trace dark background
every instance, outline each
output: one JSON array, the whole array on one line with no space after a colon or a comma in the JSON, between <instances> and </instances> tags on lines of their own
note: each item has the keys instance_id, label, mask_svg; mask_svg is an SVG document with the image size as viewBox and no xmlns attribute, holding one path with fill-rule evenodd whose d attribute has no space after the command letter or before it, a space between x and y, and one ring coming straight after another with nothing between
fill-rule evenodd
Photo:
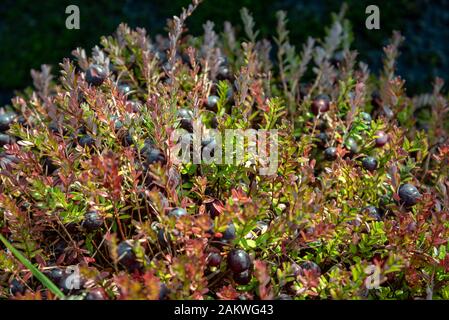
<instances>
[{"instance_id":1,"label":"dark background","mask_svg":"<svg viewBox=\"0 0 449 320\"><path fill-rule=\"evenodd\" d=\"M132 27L145 27L153 38L157 33L165 33L166 19L180 13L182 7L188 6L189 0L136 0L98 1L52 0L40 1L18 0L2 0L0 4L0 105L8 103L15 89L22 89L31 84L30 68L39 68L41 64L51 64L55 74L59 62L65 57L71 57L70 51L79 46L85 48L90 53L91 48L98 43L101 36L113 33L120 22L126 22ZM382 50L393 30L400 30L406 38L399 61L399 72L407 81L408 94L429 90L433 78L437 75L449 80L449 0L394 0L384 1L346 0L349 7L347 17L353 26L354 36L353 48L359 50L361 59L369 63L371 70L378 71L381 62ZM308 36L322 37L325 29L331 22L331 12L337 12L343 1L333 0L205 0L189 19L187 25L191 32L197 35L202 34L202 25L208 20L214 21L218 32L222 32L224 20L228 20L237 26L241 25L239 10L245 5L252 13L262 36L269 36L273 34L276 25L275 12L281 9L288 13L291 42L299 48ZM379 5L381 16L381 30L367 30L365 26L365 8L371 4ZM81 15L80 30L69 30L65 28L65 7L71 4L79 5Z\"/></svg>"}]
</instances>

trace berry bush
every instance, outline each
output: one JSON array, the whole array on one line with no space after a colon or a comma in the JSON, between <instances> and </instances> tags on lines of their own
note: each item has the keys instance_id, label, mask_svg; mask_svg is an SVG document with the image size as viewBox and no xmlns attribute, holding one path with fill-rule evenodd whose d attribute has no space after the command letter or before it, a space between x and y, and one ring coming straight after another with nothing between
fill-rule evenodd
<instances>
[{"instance_id":1,"label":"berry bush","mask_svg":"<svg viewBox=\"0 0 449 320\"><path fill-rule=\"evenodd\" d=\"M448 103L442 79L435 79L432 93L408 97L403 79L395 74L395 63L403 37L396 31L384 51L383 70L378 76L371 74L367 65L357 61L357 53L351 50L351 31L343 11L334 15L323 39L310 39L299 49L290 44L286 13L278 12L275 39L260 39L250 11L241 9L243 29L239 35L228 22L222 35L215 32L213 22L205 23L203 37L189 36L183 24L199 4L198 0L168 22L168 37L149 37L144 29L132 30L122 23L113 36L104 37L89 57L81 47L73 51L74 59L63 59L58 79L47 65L32 73L34 88L23 91L0 111L0 297L10 299L331 299L449 299L449 176ZM170 154L172 149L171 132L180 127L191 133L195 122L203 129L265 129L278 131L278 168L273 175L259 175L257 164L175 163ZM204 150L219 143L207 137L200 144Z\"/></svg>"}]
</instances>

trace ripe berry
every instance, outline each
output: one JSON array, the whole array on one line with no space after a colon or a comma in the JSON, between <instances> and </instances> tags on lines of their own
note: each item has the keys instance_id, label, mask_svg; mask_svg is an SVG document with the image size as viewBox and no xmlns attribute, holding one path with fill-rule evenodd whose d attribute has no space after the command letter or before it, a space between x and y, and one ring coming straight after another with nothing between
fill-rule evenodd
<instances>
[{"instance_id":1,"label":"ripe berry","mask_svg":"<svg viewBox=\"0 0 449 320\"><path fill-rule=\"evenodd\" d=\"M216 252L213 252L209 254L207 259L208 265L212 267L216 267L220 266L222 259L222 258L220 254Z\"/></svg>"},{"instance_id":2,"label":"ripe berry","mask_svg":"<svg viewBox=\"0 0 449 320\"><path fill-rule=\"evenodd\" d=\"M233 223L229 223L227 229L223 232L222 236L223 235L222 239L225 240L230 240L228 241L235 239L236 235L235 225Z\"/></svg>"},{"instance_id":3,"label":"ripe berry","mask_svg":"<svg viewBox=\"0 0 449 320\"><path fill-rule=\"evenodd\" d=\"M91 232L96 230L100 228L103 224L103 219L96 210L93 210L86 212L82 226L88 231Z\"/></svg>"},{"instance_id":4,"label":"ripe berry","mask_svg":"<svg viewBox=\"0 0 449 320\"><path fill-rule=\"evenodd\" d=\"M217 77L218 80L222 80L231 79L231 73L228 67L226 66L220 66L218 70Z\"/></svg>"},{"instance_id":5,"label":"ripe berry","mask_svg":"<svg viewBox=\"0 0 449 320\"><path fill-rule=\"evenodd\" d=\"M251 264L251 260L248 254L244 251L240 249L235 249L237 250L232 250L228 255L228 260L227 258L229 268L235 273L239 273L245 271L249 269Z\"/></svg>"},{"instance_id":6,"label":"ripe berry","mask_svg":"<svg viewBox=\"0 0 449 320\"><path fill-rule=\"evenodd\" d=\"M187 211L183 208L176 208L174 209L169 212L169 216L173 216L174 217L179 218L183 216L187 215Z\"/></svg>"},{"instance_id":7,"label":"ripe berry","mask_svg":"<svg viewBox=\"0 0 449 320\"><path fill-rule=\"evenodd\" d=\"M207 156L214 157L215 149L217 148L217 144L215 139L212 137L207 137L203 139L201 143L202 147L202 154L206 155Z\"/></svg>"},{"instance_id":8,"label":"ripe berry","mask_svg":"<svg viewBox=\"0 0 449 320\"><path fill-rule=\"evenodd\" d=\"M388 134L387 134L383 131L379 131L374 135L376 136L375 143L376 147L381 147L385 145L388 142L389 138Z\"/></svg>"},{"instance_id":9,"label":"ripe berry","mask_svg":"<svg viewBox=\"0 0 449 320\"><path fill-rule=\"evenodd\" d=\"M95 86L99 86L103 83L107 76L107 72L105 68L102 66L97 64L93 64L87 69L86 74L86 79L87 83L88 83Z\"/></svg>"},{"instance_id":10,"label":"ripe berry","mask_svg":"<svg viewBox=\"0 0 449 320\"><path fill-rule=\"evenodd\" d=\"M15 139L9 135L1 133L0 134L0 147L2 147L8 144L11 144L15 142Z\"/></svg>"},{"instance_id":11,"label":"ripe berry","mask_svg":"<svg viewBox=\"0 0 449 320\"><path fill-rule=\"evenodd\" d=\"M121 94L126 95L132 90L130 85L126 83L120 83L118 86L118 90Z\"/></svg>"},{"instance_id":12,"label":"ripe berry","mask_svg":"<svg viewBox=\"0 0 449 320\"><path fill-rule=\"evenodd\" d=\"M347 139L345 145L346 147L350 152L353 155L359 152L359 147L357 143L354 138L351 138L351 137Z\"/></svg>"},{"instance_id":13,"label":"ripe berry","mask_svg":"<svg viewBox=\"0 0 449 320\"><path fill-rule=\"evenodd\" d=\"M324 148L326 145L328 141L328 135L324 132L322 132L317 135L316 134L317 142L317 146L320 148Z\"/></svg>"},{"instance_id":14,"label":"ripe berry","mask_svg":"<svg viewBox=\"0 0 449 320\"><path fill-rule=\"evenodd\" d=\"M325 149L324 154L326 160L333 161L337 159L337 149L334 147L329 147Z\"/></svg>"},{"instance_id":15,"label":"ripe berry","mask_svg":"<svg viewBox=\"0 0 449 320\"><path fill-rule=\"evenodd\" d=\"M85 298L85 300L105 300L107 299L107 295L104 289L102 288L94 288L92 289L91 289Z\"/></svg>"},{"instance_id":16,"label":"ripe berry","mask_svg":"<svg viewBox=\"0 0 449 320\"><path fill-rule=\"evenodd\" d=\"M215 95L208 96L206 106L208 110L217 111L217 106L219 101L219 97Z\"/></svg>"},{"instance_id":17,"label":"ripe berry","mask_svg":"<svg viewBox=\"0 0 449 320\"><path fill-rule=\"evenodd\" d=\"M20 293L20 294L24 294L26 289L23 283L16 279L13 279L10 284L9 287L12 295L14 296Z\"/></svg>"},{"instance_id":18,"label":"ripe berry","mask_svg":"<svg viewBox=\"0 0 449 320\"><path fill-rule=\"evenodd\" d=\"M95 141L90 135L86 134L79 138L78 142L81 147L86 147L84 146L92 147L94 145Z\"/></svg>"},{"instance_id":19,"label":"ripe berry","mask_svg":"<svg viewBox=\"0 0 449 320\"><path fill-rule=\"evenodd\" d=\"M321 95L316 96L312 103L312 113L316 115L323 113L328 111L330 107L330 100L329 96L324 94L319 94Z\"/></svg>"},{"instance_id":20,"label":"ripe berry","mask_svg":"<svg viewBox=\"0 0 449 320\"><path fill-rule=\"evenodd\" d=\"M142 155L145 159L145 163L148 165L155 164L153 163L159 162L163 164L165 163L165 156L161 150L149 144L147 144L142 148L141 153Z\"/></svg>"},{"instance_id":21,"label":"ripe berry","mask_svg":"<svg viewBox=\"0 0 449 320\"><path fill-rule=\"evenodd\" d=\"M64 273L62 269L58 268L54 268L46 272L46 275L55 283L59 283L63 277L64 275Z\"/></svg>"},{"instance_id":22,"label":"ripe berry","mask_svg":"<svg viewBox=\"0 0 449 320\"><path fill-rule=\"evenodd\" d=\"M220 215L220 207L222 207L221 201L217 200L219 199L215 199L211 201L206 203L205 208L206 206L206 211L208 212L212 219Z\"/></svg>"},{"instance_id":23,"label":"ripe berry","mask_svg":"<svg viewBox=\"0 0 449 320\"><path fill-rule=\"evenodd\" d=\"M187 109L181 109L178 111L179 123L181 128L191 133L193 132L193 120L192 122L193 115L191 111Z\"/></svg>"},{"instance_id":24,"label":"ripe berry","mask_svg":"<svg viewBox=\"0 0 449 320\"><path fill-rule=\"evenodd\" d=\"M376 158L370 156L366 156L362 161L362 167L371 172L376 170L378 165Z\"/></svg>"},{"instance_id":25,"label":"ripe berry","mask_svg":"<svg viewBox=\"0 0 449 320\"><path fill-rule=\"evenodd\" d=\"M310 261L306 261L300 265L301 269L300 274L303 275L304 275L304 270L307 270L312 272L316 274L316 275L320 275L321 274L321 270L319 266L314 262Z\"/></svg>"},{"instance_id":26,"label":"ripe berry","mask_svg":"<svg viewBox=\"0 0 449 320\"><path fill-rule=\"evenodd\" d=\"M382 219L381 211L377 208L373 206L368 206L364 208L363 211L365 213L370 217L377 221L381 221Z\"/></svg>"},{"instance_id":27,"label":"ripe berry","mask_svg":"<svg viewBox=\"0 0 449 320\"><path fill-rule=\"evenodd\" d=\"M160 287L159 296L159 300L165 300L167 297L170 291L169 290L165 283L161 283Z\"/></svg>"},{"instance_id":28,"label":"ripe berry","mask_svg":"<svg viewBox=\"0 0 449 320\"><path fill-rule=\"evenodd\" d=\"M4 132L8 130L9 130L10 126L14 120L14 119L16 115L12 112L8 112L0 115L0 132Z\"/></svg>"},{"instance_id":29,"label":"ripe berry","mask_svg":"<svg viewBox=\"0 0 449 320\"><path fill-rule=\"evenodd\" d=\"M133 248L132 244L128 241L123 241L118 245L117 250L117 254L119 261L120 264L131 270L136 269L137 265L136 256L134 252L133 253Z\"/></svg>"},{"instance_id":30,"label":"ripe berry","mask_svg":"<svg viewBox=\"0 0 449 320\"><path fill-rule=\"evenodd\" d=\"M363 122L367 123L371 123L372 119L371 115L369 113L365 112L361 112L360 114L360 118L361 118Z\"/></svg>"},{"instance_id":31,"label":"ripe berry","mask_svg":"<svg viewBox=\"0 0 449 320\"><path fill-rule=\"evenodd\" d=\"M234 273L233 276L233 278L236 283L240 285L244 285L248 284L251 280L251 274L250 270L246 270L238 273Z\"/></svg>"},{"instance_id":32,"label":"ripe berry","mask_svg":"<svg viewBox=\"0 0 449 320\"><path fill-rule=\"evenodd\" d=\"M408 184L401 185L399 188L398 192L402 205L403 203L406 207L410 207L414 205L418 202L421 197L421 195L416 187L412 185L407 183Z\"/></svg>"},{"instance_id":33,"label":"ripe berry","mask_svg":"<svg viewBox=\"0 0 449 320\"><path fill-rule=\"evenodd\" d=\"M162 228L158 230L157 237L159 244L163 250L168 247L169 247L170 239L170 237L168 233L163 230Z\"/></svg>"}]
</instances>

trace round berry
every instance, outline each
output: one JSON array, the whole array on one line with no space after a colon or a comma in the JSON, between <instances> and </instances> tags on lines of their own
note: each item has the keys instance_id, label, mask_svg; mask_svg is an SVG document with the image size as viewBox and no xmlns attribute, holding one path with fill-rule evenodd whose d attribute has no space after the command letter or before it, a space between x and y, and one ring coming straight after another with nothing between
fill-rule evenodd
<instances>
[{"instance_id":1,"label":"round berry","mask_svg":"<svg viewBox=\"0 0 449 320\"><path fill-rule=\"evenodd\" d=\"M330 100L329 96L324 94L319 94L321 95L316 96L313 101L312 104L312 113L316 115L323 113L328 111L330 107Z\"/></svg>"},{"instance_id":2,"label":"round berry","mask_svg":"<svg viewBox=\"0 0 449 320\"><path fill-rule=\"evenodd\" d=\"M211 201L206 203L205 208L206 206L206 211L208 212L212 219L213 219L221 214L220 208L222 207L221 201L217 200L219 199L215 199Z\"/></svg>"},{"instance_id":3,"label":"round berry","mask_svg":"<svg viewBox=\"0 0 449 320\"><path fill-rule=\"evenodd\" d=\"M46 272L46 275L55 283L59 283L63 277L64 276L64 272L62 269L58 268L54 268Z\"/></svg>"},{"instance_id":4,"label":"round berry","mask_svg":"<svg viewBox=\"0 0 449 320\"><path fill-rule=\"evenodd\" d=\"M168 295L170 292L168 288L165 283L161 283L159 293L159 300L163 300L167 299Z\"/></svg>"},{"instance_id":5,"label":"round berry","mask_svg":"<svg viewBox=\"0 0 449 320\"><path fill-rule=\"evenodd\" d=\"M363 168L371 172L376 170L378 165L376 158L370 156L366 156L362 161L362 164Z\"/></svg>"},{"instance_id":6,"label":"round berry","mask_svg":"<svg viewBox=\"0 0 449 320\"><path fill-rule=\"evenodd\" d=\"M248 284L251 280L251 274L250 270L246 270L238 273L234 273L233 276L233 278L236 283L240 285L244 285Z\"/></svg>"},{"instance_id":7,"label":"round berry","mask_svg":"<svg viewBox=\"0 0 449 320\"><path fill-rule=\"evenodd\" d=\"M132 244L128 241L123 241L118 245L117 250L117 255L120 263L124 266L129 269L135 269L136 263L137 265L136 257L135 253L134 253Z\"/></svg>"},{"instance_id":8,"label":"round berry","mask_svg":"<svg viewBox=\"0 0 449 320\"><path fill-rule=\"evenodd\" d=\"M381 221L382 219L381 211L377 208L373 206L368 206L363 209L363 212L367 214L368 216L377 221Z\"/></svg>"},{"instance_id":9,"label":"round berry","mask_svg":"<svg viewBox=\"0 0 449 320\"><path fill-rule=\"evenodd\" d=\"M383 131L379 131L374 135L376 136L375 143L376 147L383 147L388 142L389 138L388 134L387 134Z\"/></svg>"},{"instance_id":10,"label":"round berry","mask_svg":"<svg viewBox=\"0 0 449 320\"><path fill-rule=\"evenodd\" d=\"M251 264L251 260L248 254L244 251L240 249L235 249L237 250L232 250L228 255L227 259L229 268L235 273L240 273L249 269Z\"/></svg>"},{"instance_id":11,"label":"round berry","mask_svg":"<svg viewBox=\"0 0 449 320\"><path fill-rule=\"evenodd\" d=\"M324 148L326 145L329 139L327 134L324 132L322 132L317 135L316 136L317 142L317 146L320 148Z\"/></svg>"},{"instance_id":12,"label":"round berry","mask_svg":"<svg viewBox=\"0 0 449 320\"><path fill-rule=\"evenodd\" d=\"M380 94L379 91L374 91L371 96L371 104L376 108L381 108L383 106L383 102Z\"/></svg>"},{"instance_id":13,"label":"round berry","mask_svg":"<svg viewBox=\"0 0 449 320\"><path fill-rule=\"evenodd\" d=\"M87 69L86 74L86 79L87 83L88 83L95 86L99 86L104 82L107 77L107 73L106 69L102 66L97 64L93 64Z\"/></svg>"},{"instance_id":14,"label":"round berry","mask_svg":"<svg viewBox=\"0 0 449 320\"><path fill-rule=\"evenodd\" d=\"M371 115L369 113L365 112L361 112L360 115L361 120L366 123L371 123L372 119Z\"/></svg>"},{"instance_id":15,"label":"round berry","mask_svg":"<svg viewBox=\"0 0 449 320\"><path fill-rule=\"evenodd\" d=\"M78 142L81 147L86 147L84 146L92 147L94 145L95 141L90 135L86 134L79 138Z\"/></svg>"},{"instance_id":16,"label":"round berry","mask_svg":"<svg viewBox=\"0 0 449 320\"><path fill-rule=\"evenodd\" d=\"M12 112L8 112L0 115L0 132L4 132L8 130L9 130L10 126L14 120L16 115Z\"/></svg>"},{"instance_id":17,"label":"round berry","mask_svg":"<svg viewBox=\"0 0 449 320\"><path fill-rule=\"evenodd\" d=\"M26 289L23 283L16 279L13 279L10 284L9 287L12 295L14 296L18 294L24 294Z\"/></svg>"},{"instance_id":18,"label":"round berry","mask_svg":"<svg viewBox=\"0 0 449 320\"><path fill-rule=\"evenodd\" d=\"M333 161L337 159L337 149L334 147L327 147L324 152L324 156L326 160Z\"/></svg>"},{"instance_id":19,"label":"round berry","mask_svg":"<svg viewBox=\"0 0 449 320\"><path fill-rule=\"evenodd\" d=\"M410 207L414 205L418 202L421 197L420 193L416 187L412 185L407 183L400 186L398 192L402 205L403 203L406 207Z\"/></svg>"},{"instance_id":20,"label":"round berry","mask_svg":"<svg viewBox=\"0 0 449 320\"><path fill-rule=\"evenodd\" d=\"M159 229L157 235L158 242L162 249L169 247L170 237L168 233L163 230L165 229Z\"/></svg>"},{"instance_id":21,"label":"round berry","mask_svg":"<svg viewBox=\"0 0 449 320\"><path fill-rule=\"evenodd\" d=\"M219 97L215 95L212 95L207 98L207 104L206 102L207 109L214 111L217 111L218 101L219 103Z\"/></svg>"},{"instance_id":22,"label":"round berry","mask_svg":"<svg viewBox=\"0 0 449 320\"><path fill-rule=\"evenodd\" d=\"M120 83L118 86L118 90L121 94L126 95L130 93L131 91L132 90L130 85L126 83Z\"/></svg>"},{"instance_id":23,"label":"round berry","mask_svg":"<svg viewBox=\"0 0 449 320\"><path fill-rule=\"evenodd\" d=\"M221 255L220 254L216 252L211 252L213 253L210 253L207 259L208 265L212 267L216 267L220 266L222 259Z\"/></svg>"},{"instance_id":24,"label":"round berry","mask_svg":"<svg viewBox=\"0 0 449 320\"><path fill-rule=\"evenodd\" d=\"M2 147L8 144L11 144L15 142L15 139L9 135L7 134L0 133L0 147Z\"/></svg>"},{"instance_id":25,"label":"round berry","mask_svg":"<svg viewBox=\"0 0 449 320\"><path fill-rule=\"evenodd\" d=\"M93 210L86 212L82 226L88 231L94 231L100 228L103 224L103 219L100 215L97 210Z\"/></svg>"},{"instance_id":26,"label":"round berry","mask_svg":"<svg viewBox=\"0 0 449 320\"><path fill-rule=\"evenodd\" d=\"M359 147L357 143L354 138L350 137L346 140L345 147L349 150L351 154L355 154L359 152Z\"/></svg>"},{"instance_id":27,"label":"round berry","mask_svg":"<svg viewBox=\"0 0 449 320\"><path fill-rule=\"evenodd\" d=\"M85 298L85 300L105 300L107 299L107 295L104 289L102 288L94 288L92 289L91 289Z\"/></svg>"},{"instance_id":28,"label":"round berry","mask_svg":"<svg viewBox=\"0 0 449 320\"><path fill-rule=\"evenodd\" d=\"M223 232L222 237L223 240L227 240L229 241L235 239L236 235L235 225L233 223L229 223L227 229Z\"/></svg>"},{"instance_id":29,"label":"round berry","mask_svg":"<svg viewBox=\"0 0 449 320\"><path fill-rule=\"evenodd\" d=\"M149 165L159 162L159 163L164 164L166 160L165 161L165 156L163 152L159 149L154 147L154 146L147 144L146 144L141 151L142 156L145 158L145 162L148 166Z\"/></svg>"}]
</instances>

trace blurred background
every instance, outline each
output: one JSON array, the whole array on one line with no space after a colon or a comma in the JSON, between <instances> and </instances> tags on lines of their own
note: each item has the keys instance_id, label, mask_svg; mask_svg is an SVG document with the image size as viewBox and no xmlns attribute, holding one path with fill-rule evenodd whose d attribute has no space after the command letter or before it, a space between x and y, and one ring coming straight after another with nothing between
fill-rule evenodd
<instances>
[{"instance_id":1,"label":"blurred background","mask_svg":"<svg viewBox=\"0 0 449 320\"><path fill-rule=\"evenodd\" d=\"M407 81L407 91L409 95L430 90L433 77L439 76L449 81L449 0L385 0L381 1L349 0L344 1L334 0L205 0L187 23L190 32L196 35L202 34L202 25L208 20L214 21L217 32L223 31L223 22L227 20L231 22L237 27L241 26L239 10L244 6L252 12L262 36L268 37L274 34L276 25L275 12L282 9L288 13L291 42L299 48L308 36L321 37L331 22L331 12L338 12L343 2L348 3L348 11L346 16L352 24L354 35L353 48L359 51L359 58L369 64L372 71L377 72L381 66L382 48L387 42L393 30L400 30L406 38L399 61L398 71ZM165 34L166 19L179 14L182 8L189 4L190 0L116 0L112 1L100 0L95 1L55 0L34 1L24 0L1 0L0 5L0 105L8 103L15 90L20 90L31 84L30 69L37 69L42 64L52 64L54 74L60 61L65 57L71 57L71 51L77 47L83 47L90 53L91 48L98 43L101 36L113 33L120 22L125 22L132 27L145 27L152 37L159 33ZM372 3L378 5L381 13L381 30L366 30L365 25L365 8ZM80 30L69 30L65 28L65 8L71 4L79 5L80 11Z\"/></svg>"}]
</instances>

